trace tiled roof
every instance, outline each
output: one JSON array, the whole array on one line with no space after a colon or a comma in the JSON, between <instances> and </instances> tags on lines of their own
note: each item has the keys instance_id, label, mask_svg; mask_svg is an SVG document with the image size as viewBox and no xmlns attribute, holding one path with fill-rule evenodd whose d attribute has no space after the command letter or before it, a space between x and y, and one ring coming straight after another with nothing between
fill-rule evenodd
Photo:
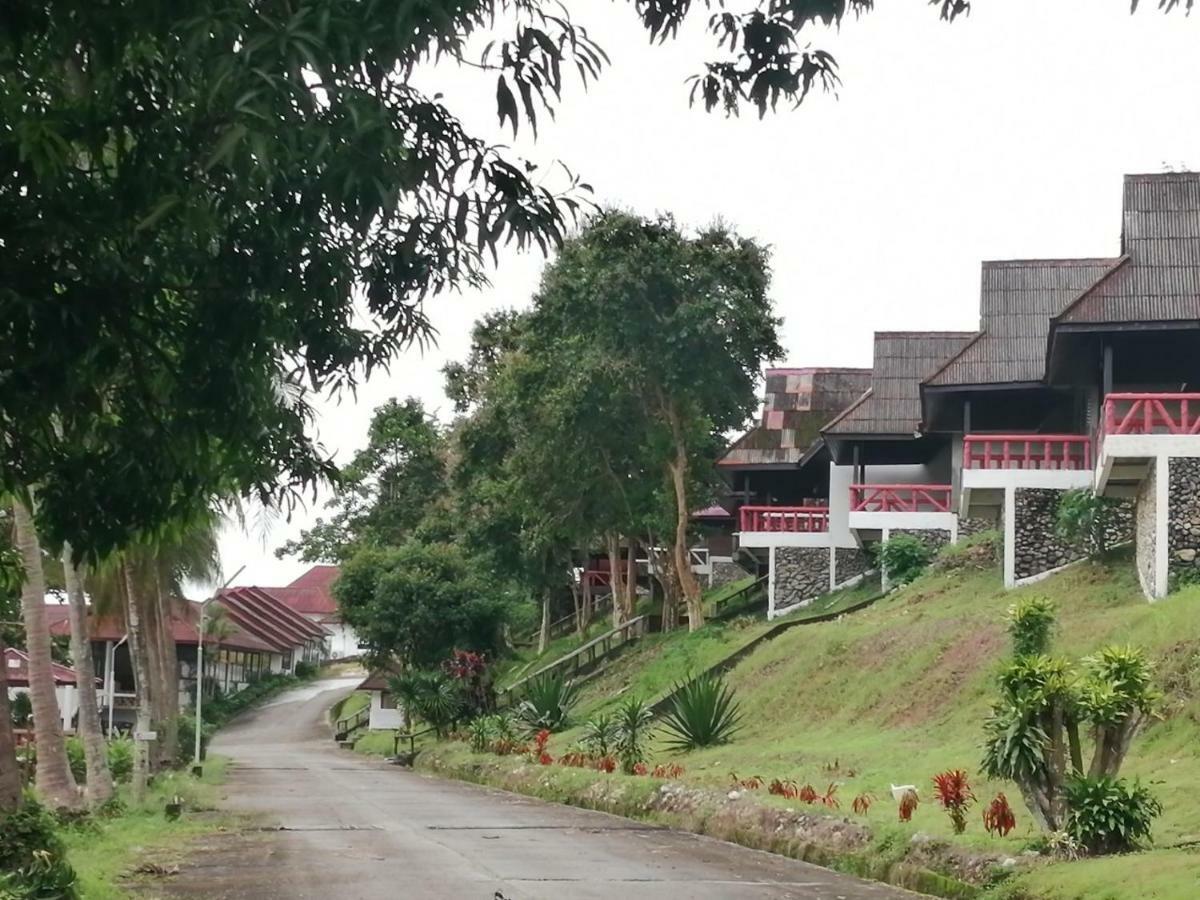
<instances>
[{"instance_id":1,"label":"tiled roof","mask_svg":"<svg viewBox=\"0 0 1200 900\"><path fill-rule=\"evenodd\" d=\"M4 660L6 679L9 686L25 687L29 685L28 657L25 652L14 648L5 648L5 655ZM51 673L56 684L77 684L76 672L71 668L51 661Z\"/></svg>"},{"instance_id":2,"label":"tiled roof","mask_svg":"<svg viewBox=\"0 0 1200 900\"><path fill-rule=\"evenodd\" d=\"M287 586L261 588L297 612L307 616L317 616L324 620L333 620L338 618L339 610L331 588L341 572L338 566L332 565L316 565Z\"/></svg>"},{"instance_id":3,"label":"tiled roof","mask_svg":"<svg viewBox=\"0 0 1200 900\"><path fill-rule=\"evenodd\" d=\"M324 640L328 635L324 628L301 615L259 588L251 587L237 587L223 590L217 594L217 600L226 610L230 618L244 630L249 631L277 649L283 650L300 646L311 640Z\"/></svg>"},{"instance_id":4,"label":"tiled roof","mask_svg":"<svg viewBox=\"0 0 1200 900\"><path fill-rule=\"evenodd\" d=\"M1119 258L1067 259L988 261L983 262L981 284L981 331L955 356L925 381L928 386L941 386L1031 382L1041 381L1045 373L1046 339L1051 320L1120 262Z\"/></svg>"},{"instance_id":5,"label":"tiled roof","mask_svg":"<svg viewBox=\"0 0 1200 900\"><path fill-rule=\"evenodd\" d=\"M176 645L194 645L198 643L198 604L190 603L186 612L176 609L170 616L171 633ZM89 639L93 641L119 641L127 635L124 621L116 616L97 617L89 614L88 621ZM221 638L220 645L230 649L266 652L278 649L243 629L239 629ZM65 614L51 623L49 629L52 635L69 636L71 630Z\"/></svg>"},{"instance_id":6,"label":"tiled roof","mask_svg":"<svg viewBox=\"0 0 1200 900\"><path fill-rule=\"evenodd\" d=\"M922 417L920 394L920 383L977 336L972 332L876 332L874 342L874 363L870 389L840 415L828 423L822 432L833 435L861 434L884 435L912 435L919 430Z\"/></svg>"},{"instance_id":7,"label":"tiled roof","mask_svg":"<svg viewBox=\"0 0 1200 900\"><path fill-rule=\"evenodd\" d=\"M1058 316L1058 323L1087 324L1200 320L1200 172L1129 175L1125 176L1123 200L1122 252L1128 258L1108 277L1103 279Z\"/></svg>"},{"instance_id":8,"label":"tiled roof","mask_svg":"<svg viewBox=\"0 0 1200 900\"><path fill-rule=\"evenodd\" d=\"M821 426L861 395L869 385L871 372L867 369L848 368L774 368L766 371L764 404L760 423L736 440L718 464L725 467L798 463L812 444L819 439Z\"/></svg>"}]
</instances>

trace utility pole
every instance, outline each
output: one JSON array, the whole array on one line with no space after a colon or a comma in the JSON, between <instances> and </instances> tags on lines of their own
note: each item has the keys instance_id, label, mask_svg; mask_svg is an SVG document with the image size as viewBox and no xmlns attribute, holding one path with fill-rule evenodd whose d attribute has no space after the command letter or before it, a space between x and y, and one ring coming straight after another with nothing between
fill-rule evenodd
<instances>
[{"instance_id":1,"label":"utility pole","mask_svg":"<svg viewBox=\"0 0 1200 900\"><path fill-rule=\"evenodd\" d=\"M244 564L209 598L201 602L198 629L194 738L194 754L192 774L199 778L203 772L201 757L202 735L202 704L204 665L203 655L204 651L205 617L207 608L233 580L237 578L245 568Z\"/></svg>"}]
</instances>

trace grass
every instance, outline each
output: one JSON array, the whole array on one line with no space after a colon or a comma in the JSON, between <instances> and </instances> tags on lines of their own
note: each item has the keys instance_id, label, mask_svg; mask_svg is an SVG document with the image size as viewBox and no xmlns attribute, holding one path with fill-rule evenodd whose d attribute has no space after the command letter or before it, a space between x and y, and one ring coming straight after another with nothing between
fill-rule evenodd
<instances>
[{"instance_id":1,"label":"grass","mask_svg":"<svg viewBox=\"0 0 1200 900\"><path fill-rule=\"evenodd\" d=\"M341 719L346 718L370 705L370 694L366 692L359 692L355 691L340 700L331 707L329 714L330 721L335 723Z\"/></svg>"},{"instance_id":2,"label":"grass","mask_svg":"<svg viewBox=\"0 0 1200 900\"><path fill-rule=\"evenodd\" d=\"M919 832L974 850L1018 858L1038 833L1013 784L990 782L978 775L982 724L994 693L994 675L1010 651L1003 621L1006 608L1021 596L1046 595L1058 605L1055 652L1076 659L1110 642L1144 645L1154 661L1165 698L1162 718L1136 739L1122 774L1149 782L1165 808L1154 830L1157 850L1122 857L1040 865L1010 878L988 896L1118 900L1196 896L1200 852L1170 846L1200 839L1200 598L1200 587L1187 588L1154 605L1143 600L1127 553L1105 563L1082 563L1035 585L1005 592L997 570L966 569L928 574L861 611L837 620L792 628L756 648L727 674L746 712L744 728L730 745L673 756L659 749L653 762L676 761L687 767L684 782L708 788L727 788L731 772L812 784L820 793L837 783L842 815L870 825L880 839L904 847ZM772 626L760 621L737 620L692 632L650 636L628 650L584 686L576 713L579 721L634 692L652 700L688 673L701 671ZM978 798L965 836L953 836L948 817L932 803L931 776L950 767L966 769ZM1003 790L1016 810L1017 828L1006 839L988 837L980 823L981 808ZM871 595L871 584L824 599L793 615L806 617L842 609ZM919 786L922 800L911 823L899 824L890 784ZM558 755L579 737L578 727L553 738L551 752ZM849 812L854 796L869 793L875 801L865 816ZM794 805L759 790L755 798L767 804Z\"/></svg>"},{"instance_id":3,"label":"grass","mask_svg":"<svg viewBox=\"0 0 1200 900\"><path fill-rule=\"evenodd\" d=\"M63 828L60 833L67 847L68 858L78 874L81 895L84 900L116 900L130 896L122 883L134 878L130 871L143 861L170 867L187 853L187 839L233 826L234 820L215 811L218 785L224 780L226 760L210 756L205 764L203 777L199 780L187 774L170 773L157 777L143 804L130 804L127 785L121 788L119 795L129 806L121 816L110 820L99 820ZM181 818L173 822L164 817L164 805L174 795L183 796L185 807Z\"/></svg>"}]
</instances>

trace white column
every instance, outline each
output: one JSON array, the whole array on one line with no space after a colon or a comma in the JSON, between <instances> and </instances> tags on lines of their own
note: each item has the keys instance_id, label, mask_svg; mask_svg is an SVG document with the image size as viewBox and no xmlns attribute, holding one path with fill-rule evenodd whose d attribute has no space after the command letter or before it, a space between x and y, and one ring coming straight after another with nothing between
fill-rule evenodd
<instances>
[{"instance_id":1,"label":"white column","mask_svg":"<svg viewBox=\"0 0 1200 900\"><path fill-rule=\"evenodd\" d=\"M1015 586L1015 488L1007 485L1004 489L1004 584L1007 589Z\"/></svg>"},{"instance_id":2,"label":"white column","mask_svg":"<svg viewBox=\"0 0 1200 900\"><path fill-rule=\"evenodd\" d=\"M769 550L768 594L769 603L768 612L768 620L775 618L776 601L776 549L773 545Z\"/></svg>"},{"instance_id":3,"label":"white column","mask_svg":"<svg viewBox=\"0 0 1200 900\"><path fill-rule=\"evenodd\" d=\"M1169 588L1169 542L1170 508L1169 486L1170 478L1170 457L1165 455L1159 455L1155 462L1155 505L1156 519L1154 524L1155 532L1155 556L1154 563L1155 571L1153 599L1159 599L1167 595Z\"/></svg>"},{"instance_id":4,"label":"white column","mask_svg":"<svg viewBox=\"0 0 1200 900\"><path fill-rule=\"evenodd\" d=\"M885 592L890 589L890 582L886 566L881 556L880 562L881 590ZM881 549L890 539L890 529L884 528L881 534Z\"/></svg>"}]
</instances>

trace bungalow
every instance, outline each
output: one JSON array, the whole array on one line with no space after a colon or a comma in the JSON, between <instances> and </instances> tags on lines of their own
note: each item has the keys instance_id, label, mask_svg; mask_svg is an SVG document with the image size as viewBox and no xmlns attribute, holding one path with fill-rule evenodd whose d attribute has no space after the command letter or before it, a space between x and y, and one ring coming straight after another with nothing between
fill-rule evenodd
<instances>
[{"instance_id":1,"label":"bungalow","mask_svg":"<svg viewBox=\"0 0 1200 900\"><path fill-rule=\"evenodd\" d=\"M371 730L392 730L404 728L404 712L398 705L389 685L390 674L383 671L374 671L357 686L356 690L370 694L369 716L367 727Z\"/></svg>"},{"instance_id":2,"label":"bungalow","mask_svg":"<svg viewBox=\"0 0 1200 900\"><path fill-rule=\"evenodd\" d=\"M56 696L64 731L73 731L79 706L78 685L76 674L72 668L51 662L52 675L55 683ZM4 661L8 691L10 701L19 695L28 693L29 687L28 656L24 651L6 646L4 654ZM100 685L98 681L94 689Z\"/></svg>"},{"instance_id":3,"label":"bungalow","mask_svg":"<svg viewBox=\"0 0 1200 900\"><path fill-rule=\"evenodd\" d=\"M340 573L340 569L333 565L316 565L285 587L260 588L305 617L318 624L328 632L328 656L333 659L346 659L356 657L362 652L355 631L343 621L332 588Z\"/></svg>"}]
</instances>

